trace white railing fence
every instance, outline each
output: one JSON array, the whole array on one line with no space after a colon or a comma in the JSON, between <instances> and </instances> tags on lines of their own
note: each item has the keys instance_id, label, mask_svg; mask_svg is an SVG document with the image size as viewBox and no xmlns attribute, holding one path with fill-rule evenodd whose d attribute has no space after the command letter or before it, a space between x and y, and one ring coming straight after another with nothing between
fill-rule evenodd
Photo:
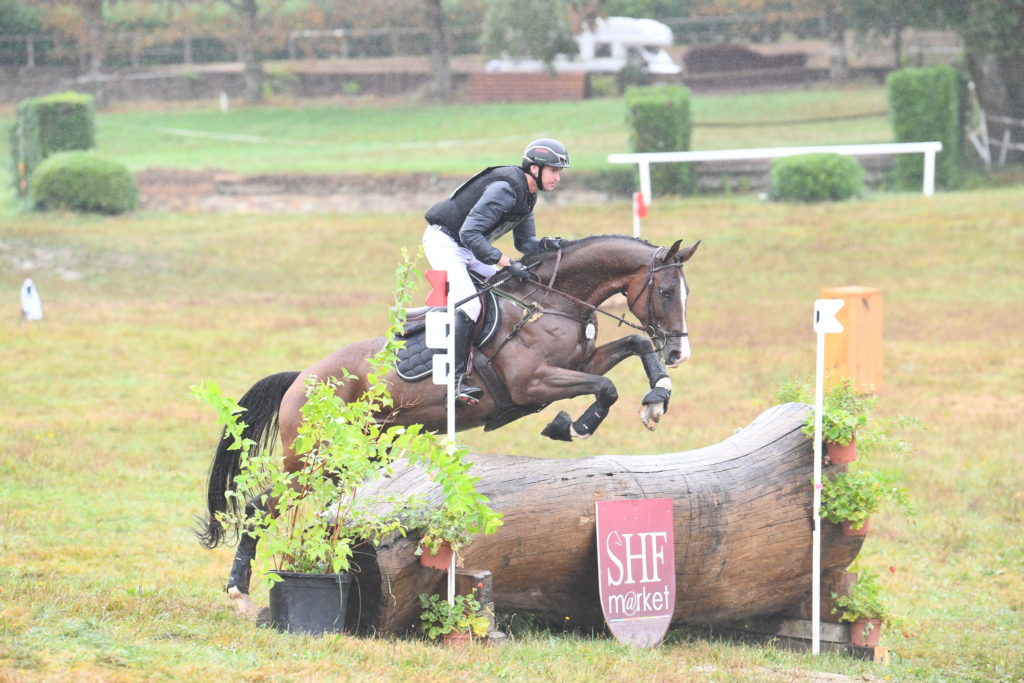
<instances>
[{"instance_id":1,"label":"white railing fence","mask_svg":"<svg viewBox=\"0 0 1024 683\"><path fill-rule=\"evenodd\" d=\"M918 153L924 153L923 195L928 196L934 195L935 161L937 153L942 150L942 143L938 141L924 142L792 147L761 148L675 152L631 153L612 154L607 157L610 164L637 164L640 177L640 188L645 204L650 205L652 199L650 173L651 164L657 163L767 159L811 153L833 153L854 156Z\"/></svg>"}]
</instances>

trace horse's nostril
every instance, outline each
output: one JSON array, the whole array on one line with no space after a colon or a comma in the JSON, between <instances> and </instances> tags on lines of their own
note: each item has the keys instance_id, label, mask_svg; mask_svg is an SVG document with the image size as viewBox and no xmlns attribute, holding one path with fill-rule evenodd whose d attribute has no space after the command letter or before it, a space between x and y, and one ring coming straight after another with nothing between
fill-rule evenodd
<instances>
[{"instance_id":1,"label":"horse's nostril","mask_svg":"<svg viewBox=\"0 0 1024 683\"><path fill-rule=\"evenodd\" d=\"M681 354L678 350L673 350L669 352L668 360L668 364L673 365L677 364L681 358Z\"/></svg>"}]
</instances>

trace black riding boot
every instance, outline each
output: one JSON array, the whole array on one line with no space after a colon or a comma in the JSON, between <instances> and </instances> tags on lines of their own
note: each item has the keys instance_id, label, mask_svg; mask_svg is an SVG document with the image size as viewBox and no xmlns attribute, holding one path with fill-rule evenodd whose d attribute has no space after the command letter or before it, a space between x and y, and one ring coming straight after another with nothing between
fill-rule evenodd
<instances>
[{"instance_id":1,"label":"black riding boot","mask_svg":"<svg viewBox=\"0 0 1024 683\"><path fill-rule=\"evenodd\" d=\"M454 333L455 355L453 366L455 374L455 388L456 400L467 405L474 405L478 404L484 392L478 387L473 385L465 376L473 330L475 323L465 312L460 310L456 312Z\"/></svg>"}]
</instances>

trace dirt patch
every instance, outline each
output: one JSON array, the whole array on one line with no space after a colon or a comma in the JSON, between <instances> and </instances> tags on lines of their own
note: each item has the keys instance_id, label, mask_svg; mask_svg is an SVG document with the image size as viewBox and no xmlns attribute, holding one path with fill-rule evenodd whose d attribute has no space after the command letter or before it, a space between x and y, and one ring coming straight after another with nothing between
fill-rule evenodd
<instances>
[{"instance_id":1,"label":"dirt patch","mask_svg":"<svg viewBox=\"0 0 1024 683\"><path fill-rule=\"evenodd\" d=\"M320 213L343 212L422 212L464 181L465 177L418 173L379 175L353 174L241 174L215 169L184 170L155 168L136 173L141 209L151 211L218 213ZM603 193L571 188L570 192L554 194L555 203L596 203L608 201L608 196Z\"/></svg>"}]
</instances>

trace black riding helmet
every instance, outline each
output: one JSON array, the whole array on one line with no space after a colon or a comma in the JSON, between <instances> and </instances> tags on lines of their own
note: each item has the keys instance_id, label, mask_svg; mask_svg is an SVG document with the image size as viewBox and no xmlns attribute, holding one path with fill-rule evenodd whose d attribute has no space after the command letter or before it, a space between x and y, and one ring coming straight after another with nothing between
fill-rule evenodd
<instances>
[{"instance_id":1,"label":"black riding helmet","mask_svg":"<svg viewBox=\"0 0 1024 683\"><path fill-rule=\"evenodd\" d=\"M544 165L559 168L566 168L570 167L568 152L565 146L557 140L546 138L542 138L530 142L526 147L523 153L521 168L528 173L531 165L539 165L538 173L534 176L539 188L543 190L539 176Z\"/></svg>"}]
</instances>

